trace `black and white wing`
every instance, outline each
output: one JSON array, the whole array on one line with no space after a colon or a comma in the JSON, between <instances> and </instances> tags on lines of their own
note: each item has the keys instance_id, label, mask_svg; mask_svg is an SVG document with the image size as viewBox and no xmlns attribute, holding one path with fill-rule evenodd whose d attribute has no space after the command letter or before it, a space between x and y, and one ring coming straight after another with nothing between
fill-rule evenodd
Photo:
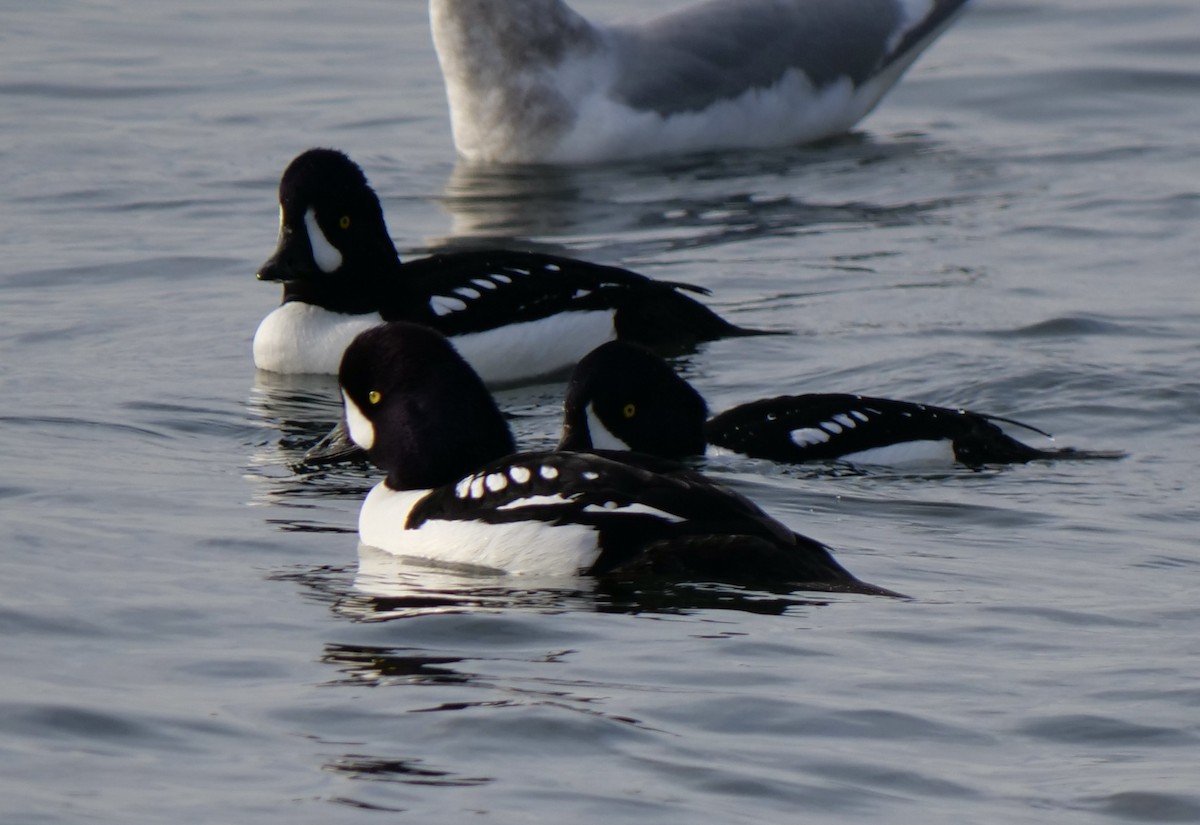
<instances>
[{"instance_id":1,"label":"black and white wing","mask_svg":"<svg viewBox=\"0 0 1200 825\"><path fill-rule=\"evenodd\" d=\"M614 313L618 336L653 346L668 346L748 333L725 321L686 293L707 294L707 289L679 282L658 281L625 269L542 253L504 250L441 253L402 264L396 300L382 313L385 320L413 320L429 323L447 336L461 335L571 312L610 311Z\"/></svg>"},{"instance_id":2,"label":"black and white wing","mask_svg":"<svg viewBox=\"0 0 1200 825\"><path fill-rule=\"evenodd\" d=\"M657 575L709 577L726 581L770 581L777 584L823 583L823 588L875 592L842 568L824 545L793 532L744 497L688 469L664 460L625 453L599 454L550 451L518 454L488 465L460 481L432 492L413 508L406 526L412 530L431 520L468 520L498 523L535 520L558 525L579 524L596 530L601 553L589 573L596 575Z\"/></svg>"},{"instance_id":3,"label":"black and white wing","mask_svg":"<svg viewBox=\"0 0 1200 825\"><path fill-rule=\"evenodd\" d=\"M969 465L1020 462L1059 455L1059 451L1039 450L1017 441L1002 430L999 422L1017 426L1045 435L1042 431L1019 422L963 410L848 394L810 394L770 398L738 406L711 419L706 427L709 443L754 457L794 463L841 459L871 450L912 442L951 442L956 460Z\"/></svg>"}]
</instances>

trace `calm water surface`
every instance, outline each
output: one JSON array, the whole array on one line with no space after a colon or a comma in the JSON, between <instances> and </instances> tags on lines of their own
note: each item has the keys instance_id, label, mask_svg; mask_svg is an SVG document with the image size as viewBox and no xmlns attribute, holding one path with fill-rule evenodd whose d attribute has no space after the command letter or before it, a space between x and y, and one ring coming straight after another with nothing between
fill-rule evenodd
<instances>
[{"instance_id":1,"label":"calm water surface","mask_svg":"<svg viewBox=\"0 0 1200 825\"><path fill-rule=\"evenodd\" d=\"M0 2L0 313L3 577L0 583L0 820L5 823L454 822L922 822L1200 822L1200 561L1195 467L1199 445L1200 7L1190 0L980 0L852 137L820 147L561 171L456 169L423 2ZM794 331L795 335L715 343L679 363L716 408L784 391L861 391L1020 416L1073 446L1127 451L1127 459L918 475L714 460L709 467L794 527L827 542L863 578L913 595L912 601L758 593L699 587L630 593L581 580L468 578L428 574L358 551L353 527L370 468L293 469L300 454L336 415L331 380L255 375L248 343L279 294L252 276L275 242L277 177L291 156L312 145L340 146L366 166L405 253L489 239L562 250L712 287L714 304L739 323ZM502 392L524 445L553 441L560 385ZM646 13L646 2L579 0L582 11L609 18Z\"/></svg>"}]
</instances>

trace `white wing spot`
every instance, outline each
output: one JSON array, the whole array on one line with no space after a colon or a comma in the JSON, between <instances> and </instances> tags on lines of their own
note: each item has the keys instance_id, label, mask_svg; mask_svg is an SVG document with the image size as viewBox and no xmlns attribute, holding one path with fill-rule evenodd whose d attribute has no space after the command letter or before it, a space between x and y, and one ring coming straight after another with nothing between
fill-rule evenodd
<instances>
[{"instance_id":1,"label":"white wing spot","mask_svg":"<svg viewBox=\"0 0 1200 825\"><path fill-rule=\"evenodd\" d=\"M572 299L580 299L588 296L591 294L591 290L579 289L573 294Z\"/></svg>"},{"instance_id":2,"label":"white wing spot","mask_svg":"<svg viewBox=\"0 0 1200 825\"><path fill-rule=\"evenodd\" d=\"M497 288L497 284L492 280L482 279L474 279L470 282L481 289L492 290Z\"/></svg>"},{"instance_id":3,"label":"white wing spot","mask_svg":"<svg viewBox=\"0 0 1200 825\"><path fill-rule=\"evenodd\" d=\"M513 481L523 485L529 482L531 476L531 472L528 468L522 467L514 467L510 469L509 474Z\"/></svg>"},{"instance_id":4,"label":"white wing spot","mask_svg":"<svg viewBox=\"0 0 1200 825\"><path fill-rule=\"evenodd\" d=\"M460 481L455 488L455 493L456 497L463 499L467 497L469 493L471 478L469 477Z\"/></svg>"},{"instance_id":5,"label":"white wing spot","mask_svg":"<svg viewBox=\"0 0 1200 825\"><path fill-rule=\"evenodd\" d=\"M528 276L531 272L529 270L517 268L515 267L510 270L520 275Z\"/></svg>"},{"instance_id":6,"label":"white wing spot","mask_svg":"<svg viewBox=\"0 0 1200 825\"><path fill-rule=\"evenodd\" d=\"M834 421L827 421L819 424L820 428L832 434L839 434L844 428Z\"/></svg>"},{"instance_id":7,"label":"white wing spot","mask_svg":"<svg viewBox=\"0 0 1200 825\"><path fill-rule=\"evenodd\" d=\"M790 433L790 437L793 442L801 447L824 443L830 441L830 435L823 430L812 428L805 428L795 430Z\"/></svg>"},{"instance_id":8,"label":"white wing spot","mask_svg":"<svg viewBox=\"0 0 1200 825\"><path fill-rule=\"evenodd\" d=\"M571 500L558 495L538 495L515 500L501 505L496 508L499 510L517 510L528 507L541 506L554 506L561 505Z\"/></svg>"},{"instance_id":9,"label":"white wing spot","mask_svg":"<svg viewBox=\"0 0 1200 825\"><path fill-rule=\"evenodd\" d=\"M548 271L552 272L556 272L560 271L560 267L555 264L547 264L545 268Z\"/></svg>"},{"instance_id":10,"label":"white wing spot","mask_svg":"<svg viewBox=\"0 0 1200 825\"><path fill-rule=\"evenodd\" d=\"M436 315L443 316L452 312L464 310L467 304L461 300L447 296L435 295L430 298L430 305Z\"/></svg>"},{"instance_id":11,"label":"white wing spot","mask_svg":"<svg viewBox=\"0 0 1200 825\"><path fill-rule=\"evenodd\" d=\"M491 473L486 478L485 482L488 489L493 492L498 492L506 488L508 484L508 479L504 474L498 473Z\"/></svg>"},{"instance_id":12,"label":"white wing spot","mask_svg":"<svg viewBox=\"0 0 1200 825\"><path fill-rule=\"evenodd\" d=\"M869 420L867 415L859 411L852 411L851 414L854 418L861 422L865 422Z\"/></svg>"},{"instance_id":13,"label":"white wing spot","mask_svg":"<svg viewBox=\"0 0 1200 825\"><path fill-rule=\"evenodd\" d=\"M557 468L550 466L543 466L539 468L539 473L543 479L550 480L556 479L559 474Z\"/></svg>"},{"instance_id":14,"label":"white wing spot","mask_svg":"<svg viewBox=\"0 0 1200 825\"><path fill-rule=\"evenodd\" d=\"M602 512L615 509L624 514L640 514L649 515L673 523L679 523L685 520L681 516L638 502L632 502L610 508L611 502L607 502L600 506L592 504L584 507L584 512Z\"/></svg>"},{"instance_id":15,"label":"white wing spot","mask_svg":"<svg viewBox=\"0 0 1200 825\"><path fill-rule=\"evenodd\" d=\"M839 414L834 416L834 420L841 424L848 429L852 429L858 424L850 415L844 414Z\"/></svg>"},{"instance_id":16,"label":"white wing spot","mask_svg":"<svg viewBox=\"0 0 1200 825\"><path fill-rule=\"evenodd\" d=\"M469 300L479 299L481 293L477 290L466 287L454 289L455 293L460 296Z\"/></svg>"},{"instance_id":17,"label":"white wing spot","mask_svg":"<svg viewBox=\"0 0 1200 825\"><path fill-rule=\"evenodd\" d=\"M599 474L593 471L586 471L583 473L583 477L588 480L596 480L600 478Z\"/></svg>"},{"instance_id":18,"label":"white wing spot","mask_svg":"<svg viewBox=\"0 0 1200 825\"><path fill-rule=\"evenodd\" d=\"M470 496L474 499L481 499L484 494L484 478L477 476L471 480L470 487Z\"/></svg>"},{"instance_id":19,"label":"white wing spot","mask_svg":"<svg viewBox=\"0 0 1200 825\"><path fill-rule=\"evenodd\" d=\"M503 284L508 284L512 283L512 278L506 274L500 273L493 274L490 278L495 282Z\"/></svg>"}]
</instances>

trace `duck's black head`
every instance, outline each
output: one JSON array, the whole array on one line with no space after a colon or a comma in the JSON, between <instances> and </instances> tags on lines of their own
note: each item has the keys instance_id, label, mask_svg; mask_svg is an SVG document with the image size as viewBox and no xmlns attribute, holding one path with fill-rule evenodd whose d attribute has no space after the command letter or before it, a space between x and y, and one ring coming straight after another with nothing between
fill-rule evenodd
<instances>
[{"instance_id":1,"label":"duck's black head","mask_svg":"<svg viewBox=\"0 0 1200 825\"><path fill-rule=\"evenodd\" d=\"M704 426L707 416L707 405L699 393L659 357L638 346L614 340L595 349L578 363L570 380L564 405L564 426L559 448L564 450L625 449L673 458L704 454L705 446Z\"/></svg>"},{"instance_id":2,"label":"duck's black head","mask_svg":"<svg viewBox=\"0 0 1200 825\"><path fill-rule=\"evenodd\" d=\"M379 309L374 285L394 276L400 262L387 229L380 202L359 166L338 150L317 148L304 151L289 164L279 183L280 231L277 250L256 273L259 280L284 282L285 300L300 300L340 312L363 313Z\"/></svg>"},{"instance_id":3,"label":"duck's black head","mask_svg":"<svg viewBox=\"0 0 1200 825\"><path fill-rule=\"evenodd\" d=\"M338 374L351 438L368 453L373 462L388 473L388 484L396 489L427 489L454 481L485 463L515 452L513 438L503 417L481 379L440 333L428 328L402 321L369 329L358 336L345 351Z\"/></svg>"}]
</instances>

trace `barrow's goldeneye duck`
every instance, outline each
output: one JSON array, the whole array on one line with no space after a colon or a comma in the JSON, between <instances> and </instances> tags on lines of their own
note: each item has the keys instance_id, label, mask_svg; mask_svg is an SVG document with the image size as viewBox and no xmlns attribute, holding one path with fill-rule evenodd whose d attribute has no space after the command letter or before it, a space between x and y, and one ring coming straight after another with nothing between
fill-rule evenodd
<instances>
[{"instance_id":1,"label":"barrow's goldeneye duck","mask_svg":"<svg viewBox=\"0 0 1200 825\"><path fill-rule=\"evenodd\" d=\"M441 334L426 327L399 321L362 332L345 351L339 374L349 433L387 475L366 497L359 516L360 542L397 555L440 563L546 575L643 576L768 583L802 589L897 595L862 582L841 567L825 545L795 533L740 495L668 460L628 453L611 455L550 451L514 453L512 435L484 384Z\"/></svg>"},{"instance_id":2,"label":"barrow's goldeneye duck","mask_svg":"<svg viewBox=\"0 0 1200 825\"><path fill-rule=\"evenodd\" d=\"M1086 452L1068 448L1038 450L1004 433L1001 423L1049 435L1019 421L969 411L851 394L809 394L774 397L737 406L710 419L704 398L663 360L645 349L621 342L609 342L582 359L571 376L564 405L564 425L559 450L628 449L673 458L702 455L708 444L752 457L784 462L840 461L858 464L889 465L955 461L968 466L1062 458L1116 458L1120 453Z\"/></svg>"},{"instance_id":3,"label":"barrow's goldeneye duck","mask_svg":"<svg viewBox=\"0 0 1200 825\"><path fill-rule=\"evenodd\" d=\"M403 320L428 325L451 337L456 347L489 384L511 384L564 372L591 349L609 339L632 340L662 350L688 349L705 340L755 333L730 324L685 293L707 293L706 289L679 283L657 281L627 270L548 254L507 250L449 252L402 264L390 238L378 198L360 168L343 153L328 149L312 149L296 157L283 173L279 191L281 222L277 251L256 273L259 280L283 282L283 304L262 321L253 340L256 367L279 373L336 373L342 352L357 333L386 321Z\"/></svg>"},{"instance_id":4,"label":"barrow's goldeneye duck","mask_svg":"<svg viewBox=\"0 0 1200 825\"><path fill-rule=\"evenodd\" d=\"M453 135L459 154L476 162L574 163L701 151L803 144L843 133L868 114L905 71L965 7L967 0L707 0L638 24L604 25L588 21L560 0L430 0L431 28L447 91Z\"/></svg>"}]
</instances>

